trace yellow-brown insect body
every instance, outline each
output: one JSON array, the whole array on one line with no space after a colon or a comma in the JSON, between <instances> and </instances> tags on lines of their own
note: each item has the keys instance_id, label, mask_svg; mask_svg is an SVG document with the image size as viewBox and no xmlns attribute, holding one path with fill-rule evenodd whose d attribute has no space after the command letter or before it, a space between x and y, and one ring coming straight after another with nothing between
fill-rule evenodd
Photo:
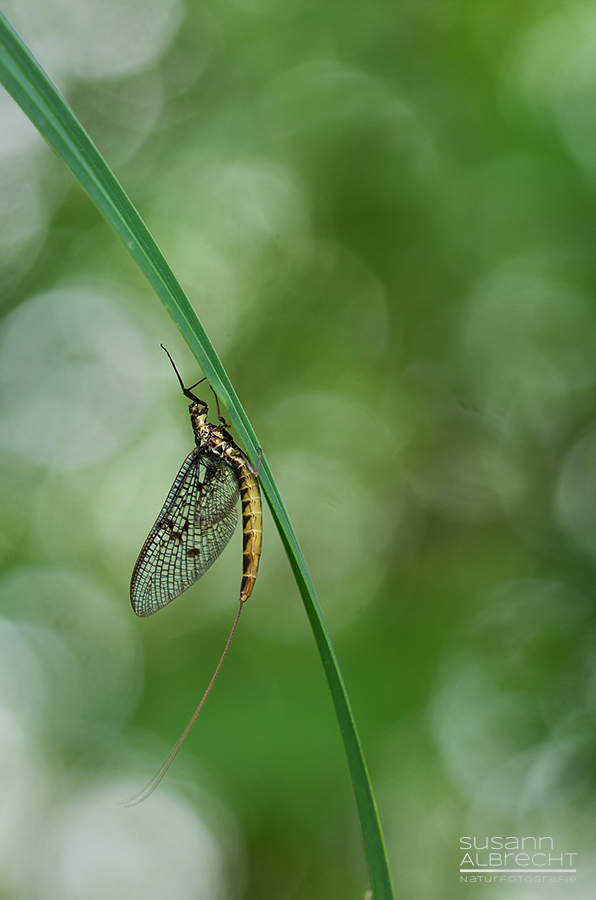
<instances>
[{"instance_id":1,"label":"yellow-brown insect body","mask_svg":"<svg viewBox=\"0 0 596 900\"><path fill-rule=\"evenodd\" d=\"M219 556L231 538L237 522L237 500L241 499L243 527L243 572L240 593L241 606L251 594L257 576L262 544L262 508L257 472L227 431L222 416L218 425L208 422L208 405L183 386L184 394L193 400L189 409L196 447L187 457L142 548L133 571L131 582L131 602L135 613L141 617L152 615L183 593L201 577Z\"/></svg>"},{"instance_id":2,"label":"yellow-brown insect body","mask_svg":"<svg viewBox=\"0 0 596 900\"><path fill-rule=\"evenodd\" d=\"M204 451L208 450L228 461L233 467L237 477L241 500L243 531L243 575L241 584L240 601L245 602L251 594L257 576L262 547L262 502L257 477L257 472L244 452L236 445L231 436L223 426L217 426L207 422L207 407L194 402L188 407L197 446Z\"/></svg>"},{"instance_id":3,"label":"yellow-brown insect body","mask_svg":"<svg viewBox=\"0 0 596 900\"><path fill-rule=\"evenodd\" d=\"M133 610L140 618L152 615L183 593L201 577L219 556L232 536L237 522L237 501L241 499L243 528L243 569L238 610L228 639L212 678L198 706L172 750L156 774L146 786L125 804L132 805L143 801L155 790L179 751L201 711L221 668L237 626L244 603L251 594L257 577L262 543L262 507L257 471L227 431L216 396L219 425L208 423L208 405L195 394L185 386L170 354L164 346L184 394L191 402L189 409L196 446L184 461L139 555L132 574L130 594Z\"/></svg>"}]
</instances>

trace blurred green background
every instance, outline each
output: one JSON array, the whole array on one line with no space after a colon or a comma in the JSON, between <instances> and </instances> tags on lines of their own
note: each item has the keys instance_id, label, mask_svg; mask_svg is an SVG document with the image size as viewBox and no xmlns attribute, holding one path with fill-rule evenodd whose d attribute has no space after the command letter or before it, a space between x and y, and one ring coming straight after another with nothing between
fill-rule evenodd
<instances>
[{"instance_id":1,"label":"blurred green background","mask_svg":"<svg viewBox=\"0 0 596 900\"><path fill-rule=\"evenodd\" d=\"M217 348L267 453L307 557L350 694L383 820L397 897L408 899L594 897L596 642L593 608L596 549L596 312L594 293L596 152L596 4L539 0L328 0L126 0L10 0L2 8L66 96L154 233ZM200 583L153 619L136 621L128 601L129 579L138 551L192 442L187 407L159 342L165 342L189 383L201 374L155 297L90 203L6 94L0 95L0 447L1 481L0 678L0 897L4 900L344 900L364 897L367 876L346 765L322 669L276 531L267 517L260 576L213 694L175 765L151 800L130 810L117 805L149 779L183 728L211 676L235 613L241 571L239 535ZM578 881L461 882L462 838L547 836Z\"/></svg>"}]
</instances>

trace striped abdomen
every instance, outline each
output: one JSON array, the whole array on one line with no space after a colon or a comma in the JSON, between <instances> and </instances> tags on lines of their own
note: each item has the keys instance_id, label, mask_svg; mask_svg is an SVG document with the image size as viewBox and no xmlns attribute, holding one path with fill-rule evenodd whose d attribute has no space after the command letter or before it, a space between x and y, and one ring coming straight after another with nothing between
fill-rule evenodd
<instances>
[{"instance_id":1,"label":"striped abdomen","mask_svg":"<svg viewBox=\"0 0 596 900\"><path fill-rule=\"evenodd\" d=\"M257 576L262 544L262 502L257 478L253 471L252 467L242 452L235 448L236 452L232 454L227 454L234 467L238 478L242 509L243 539L243 575L241 584L240 601L245 602L251 594Z\"/></svg>"}]
</instances>

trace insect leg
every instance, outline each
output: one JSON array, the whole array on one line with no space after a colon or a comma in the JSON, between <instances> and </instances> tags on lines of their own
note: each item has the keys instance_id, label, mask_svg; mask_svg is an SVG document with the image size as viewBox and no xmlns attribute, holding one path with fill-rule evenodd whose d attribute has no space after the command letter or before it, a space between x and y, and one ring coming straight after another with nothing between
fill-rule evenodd
<instances>
[{"instance_id":1,"label":"insect leg","mask_svg":"<svg viewBox=\"0 0 596 900\"><path fill-rule=\"evenodd\" d=\"M215 391L211 385L211 389L214 395L216 402L218 418L223 427L227 429L227 428L231 427L232 422L226 422L225 418L221 414L218 397Z\"/></svg>"}]
</instances>

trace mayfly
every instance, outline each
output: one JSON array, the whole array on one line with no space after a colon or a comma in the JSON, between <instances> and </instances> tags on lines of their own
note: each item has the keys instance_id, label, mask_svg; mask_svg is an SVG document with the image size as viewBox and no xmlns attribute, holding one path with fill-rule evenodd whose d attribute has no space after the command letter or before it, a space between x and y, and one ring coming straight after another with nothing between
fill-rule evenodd
<instances>
[{"instance_id":1,"label":"mayfly","mask_svg":"<svg viewBox=\"0 0 596 900\"><path fill-rule=\"evenodd\" d=\"M183 463L163 506L142 548L133 571L130 592L133 609L138 616L145 617L153 614L184 592L201 577L219 556L231 538L237 522L237 500L241 499L243 530L243 570L238 611L227 642L214 674L200 703L181 736L151 782L126 803L139 803L153 792L169 768L197 718L216 679L235 631L243 605L251 594L257 577L262 541L262 509L257 470L225 429L229 426L221 415L216 395L219 425L207 422L209 406L192 392L201 381L189 387L185 386L169 352L162 345L172 364L184 395L191 401L189 410L196 446Z\"/></svg>"}]
</instances>

